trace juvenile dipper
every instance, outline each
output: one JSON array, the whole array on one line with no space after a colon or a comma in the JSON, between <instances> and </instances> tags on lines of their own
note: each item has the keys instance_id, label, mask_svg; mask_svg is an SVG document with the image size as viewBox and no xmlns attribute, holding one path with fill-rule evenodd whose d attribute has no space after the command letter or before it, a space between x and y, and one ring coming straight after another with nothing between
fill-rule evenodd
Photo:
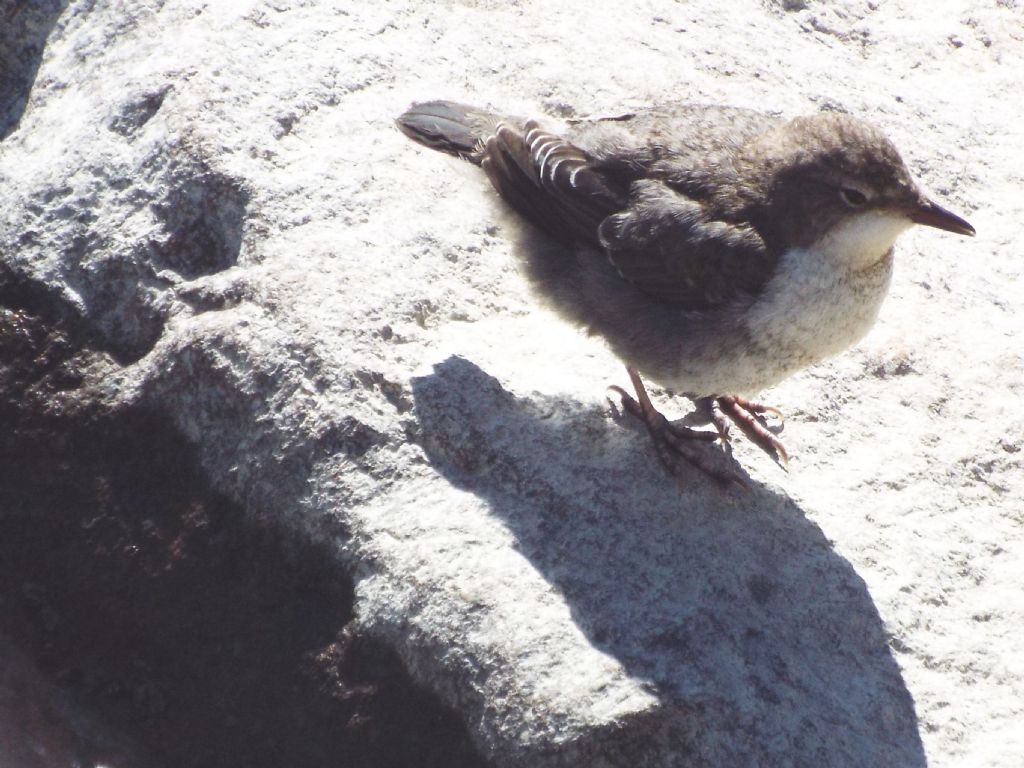
<instances>
[{"instance_id":1,"label":"juvenile dipper","mask_svg":"<svg viewBox=\"0 0 1024 768\"><path fill-rule=\"evenodd\" d=\"M524 223L518 240L525 271L536 292L562 316L603 337L625 364L637 398L614 386L627 411L645 421L662 461L675 473L680 457L725 482L739 477L717 468L699 443L728 438L729 420L777 461L788 462L787 452L763 417L779 411L745 398L855 343L871 328L891 281L894 240L914 222L968 236L976 233L968 222L932 201L917 186L895 147L878 128L842 113L822 113L786 121L746 109L689 105L615 117L573 121L561 132L546 131L536 121L505 117L454 102L436 101L413 105L396 123L412 140L480 165L499 194ZM715 432L696 430L668 420L652 406L639 374L695 401L698 423L713 423Z\"/></svg>"}]
</instances>

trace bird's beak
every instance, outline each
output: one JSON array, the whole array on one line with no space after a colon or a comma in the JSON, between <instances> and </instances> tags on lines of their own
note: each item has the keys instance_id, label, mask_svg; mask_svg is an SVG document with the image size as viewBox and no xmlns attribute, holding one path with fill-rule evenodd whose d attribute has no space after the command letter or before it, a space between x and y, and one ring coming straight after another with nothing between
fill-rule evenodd
<instances>
[{"instance_id":1,"label":"bird's beak","mask_svg":"<svg viewBox=\"0 0 1024 768\"><path fill-rule=\"evenodd\" d=\"M910 211L909 219L915 223L933 227L963 235L974 236L977 232L972 225L962 218L927 198L922 197L920 202Z\"/></svg>"}]
</instances>

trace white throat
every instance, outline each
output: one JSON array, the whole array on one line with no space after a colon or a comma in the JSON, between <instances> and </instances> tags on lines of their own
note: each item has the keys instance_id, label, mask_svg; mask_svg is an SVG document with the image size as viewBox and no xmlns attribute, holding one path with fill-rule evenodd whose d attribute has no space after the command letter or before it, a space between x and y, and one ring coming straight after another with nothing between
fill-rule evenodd
<instances>
[{"instance_id":1,"label":"white throat","mask_svg":"<svg viewBox=\"0 0 1024 768\"><path fill-rule=\"evenodd\" d=\"M809 249L820 255L836 273L858 272L875 264L892 248L899 235L912 224L908 219L877 211L872 211L855 216L833 229Z\"/></svg>"}]
</instances>

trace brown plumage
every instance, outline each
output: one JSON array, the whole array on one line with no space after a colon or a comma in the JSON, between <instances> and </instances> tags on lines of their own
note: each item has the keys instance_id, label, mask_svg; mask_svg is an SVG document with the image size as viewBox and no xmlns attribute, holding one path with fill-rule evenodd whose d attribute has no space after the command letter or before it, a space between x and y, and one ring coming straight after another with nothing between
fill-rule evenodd
<instances>
[{"instance_id":1,"label":"brown plumage","mask_svg":"<svg viewBox=\"0 0 1024 768\"><path fill-rule=\"evenodd\" d=\"M679 456L723 479L736 476L713 469L695 443L708 435L668 423L649 403L638 372L691 397L725 440L728 417L768 452L785 461L785 449L759 416L776 411L734 394L755 392L855 342L871 326L888 285L893 241L910 223L922 223L962 234L974 234L968 223L924 197L893 145L877 128L847 115L826 113L785 121L749 110L688 105L613 118L573 121L562 131L545 130L536 121L502 117L449 101L414 105L396 123L413 140L480 165L501 197L527 224L518 237L525 272L539 295L566 318L605 338L627 365L638 398L622 393L626 408L642 418L654 434L661 457L672 467Z\"/></svg>"}]
</instances>

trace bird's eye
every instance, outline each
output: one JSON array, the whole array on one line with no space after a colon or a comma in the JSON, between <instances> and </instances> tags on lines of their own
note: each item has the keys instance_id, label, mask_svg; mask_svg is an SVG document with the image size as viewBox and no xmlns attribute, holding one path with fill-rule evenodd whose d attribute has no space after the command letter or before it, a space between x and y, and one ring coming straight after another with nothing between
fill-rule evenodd
<instances>
[{"instance_id":1,"label":"bird's eye","mask_svg":"<svg viewBox=\"0 0 1024 768\"><path fill-rule=\"evenodd\" d=\"M866 204L867 198L865 194L855 189L847 187L841 187L839 190L841 197L846 204L853 208L858 208Z\"/></svg>"}]
</instances>

